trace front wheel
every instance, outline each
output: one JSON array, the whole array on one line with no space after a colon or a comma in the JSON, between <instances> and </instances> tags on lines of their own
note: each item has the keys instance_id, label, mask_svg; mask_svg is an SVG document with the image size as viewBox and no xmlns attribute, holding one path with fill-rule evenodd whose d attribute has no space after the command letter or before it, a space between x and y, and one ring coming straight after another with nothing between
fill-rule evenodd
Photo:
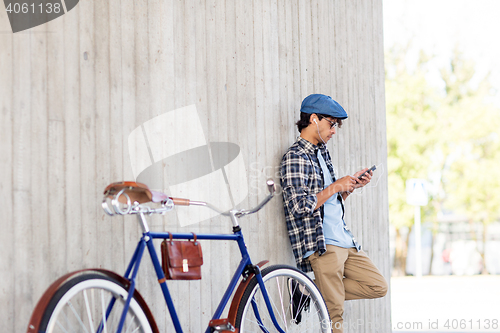
<instances>
[{"instance_id":1,"label":"front wheel","mask_svg":"<svg viewBox=\"0 0 500 333\"><path fill-rule=\"evenodd\" d=\"M302 272L289 266L275 265L262 270L262 278L275 316L279 325L284 332L324 332L331 332L329 322L330 322L328 310L321 294L314 282ZM246 288L238 308L235 325L240 333L251 332L279 332L273 323L256 277L254 276Z\"/></svg>"},{"instance_id":2,"label":"front wheel","mask_svg":"<svg viewBox=\"0 0 500 333\"><path fill-rule=\"evenodd\" d=\"M54 333L65 332L116 332L118 327L128 293L124 286L119 282L109 277L97 274L85 274L71 279L59 288L50 301L43 315L40 325L40 332ZM122 332L135 332L152 333L151 326L145 313L137 301L133 297L126 316Z\"/></svg>"}]
</instances>

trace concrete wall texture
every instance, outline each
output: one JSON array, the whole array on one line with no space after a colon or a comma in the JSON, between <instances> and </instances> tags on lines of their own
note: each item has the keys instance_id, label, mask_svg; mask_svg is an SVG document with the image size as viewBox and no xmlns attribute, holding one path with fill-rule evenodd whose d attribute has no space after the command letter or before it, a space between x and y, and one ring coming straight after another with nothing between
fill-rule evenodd
<instances>
[{"instance_id":1,"label":"concrete wall texture","mask_svg":"<svg viewBox=\"0 0 500 333\"><path fill-rule=\"evenodd\" d=\"M225 206L234 204L246 208L256 205L265 196L265 179L272 177L279 183L278 168L281 157L298 135L295 124L302 99L313 92L330 95L348 110L349 118L328 145L339 176L376 164L378 168L371 185L348 199L346 218L366 251L388 279L390 275L389 250L382 17L382 0L256 0L252 1L184 0L82 0L71 11L47 23L13 34L5 11L0 8L0 195L2 202L0 245L0 332L24 332L35 304L51 282L68 271L98 266L123 273L139 238L141 230L134 217L108 217L100 207L104 187L114 181L138 179L172 194L183 194L193 200L206 200ZM223 242L203 242L205 261L202 281L171 282L170 286L185 332L200 332L206 326L238 262L236 245ZM272 264L293 262L282 209L280 194L260 212L240 221L254 262L269 258ZM351 323L350 332L390 332L390 298L346 302L345 322ZM199 210L191 214L180 210L152 218L150 228L157 231L231 232L230 221L219 216L207 216ZM142 261L138 289L145 296L163 332L172 330L166 309L149 260Z\"/></svg>"}]
</instances>

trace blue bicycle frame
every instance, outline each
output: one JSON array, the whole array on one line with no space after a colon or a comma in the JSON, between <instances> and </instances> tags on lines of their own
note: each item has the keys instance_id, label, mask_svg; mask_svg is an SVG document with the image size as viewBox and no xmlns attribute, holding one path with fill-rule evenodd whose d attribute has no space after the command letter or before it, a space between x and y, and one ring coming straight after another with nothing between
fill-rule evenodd
<instances>
[{"instance_id":1,"label":"blue bicycle frame","mask_svg":"<svg viewBox=\"0 0 500 333\"><path fill-rule=\"evenodd\" d=\"M160 284L174 327L177 333L181 333L182 329L172 300L167 286L164 273L153 244L153 239L167 239L171 234L173 239L192 239L195 237L190 233L161 233L145 231L138 244L127 269L124 275L130 282L130 287L128 291L128 295L117 332L121 332L129 305L133 296L136 284L136 278L145 247L147 247L149 252L159 281L163 281ZM219 319L239 281L239 277L245 272L246 267L253 266L243 236L240 229L231 234L197 234L197 239L202 240L225 240L236 241L241 252L242 258L212 318L213 319ZM271 319L278 332L285 333L278 323L275 316L258 266L253 267L257 267L255 274L265 301ZM256 318L260 318L257 307L253 306ZM113 304L109 304L108 309L108 315L111 310ZM261 328L263 332L268 332L262 324ZM208 326L205 332L210 333L210 326Z\"/></svg>"}]
</instances>

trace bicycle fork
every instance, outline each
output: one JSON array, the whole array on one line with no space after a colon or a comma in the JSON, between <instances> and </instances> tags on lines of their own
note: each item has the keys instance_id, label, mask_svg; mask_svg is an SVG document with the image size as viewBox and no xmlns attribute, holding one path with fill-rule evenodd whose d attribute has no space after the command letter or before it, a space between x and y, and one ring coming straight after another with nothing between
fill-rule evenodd
<instances>
[{"instance_id":1,"label":"bicycle fork","mask_svg":"<svg viewBox=\"0 0 500 333\"><path fill-rule=\"evenodd\" d=\"M264 299L266 304L267 309L270 315L272 321L276 329L281 333L285 333L278 323L273 309L266 289L264 283L260 269L258 271L255 275L262 293ZM252 306L255 316L259 323L259 326L264 333L269 333L264 326L254 299L252 298L251 303L252 301Z\"/></svg>"}]
</instances>

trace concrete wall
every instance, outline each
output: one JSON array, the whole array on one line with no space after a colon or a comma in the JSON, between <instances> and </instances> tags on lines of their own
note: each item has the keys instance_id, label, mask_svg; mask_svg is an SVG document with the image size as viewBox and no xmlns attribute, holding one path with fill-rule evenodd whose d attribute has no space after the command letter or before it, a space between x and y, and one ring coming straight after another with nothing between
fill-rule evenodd
<instances>
[{"instance_id":1,"label":"concrete wall","mask_svg":"<svg viewBox=\"0 0 500 333\"><path fill-rule=\"evenodd\" d=\"M375 164L379 166L371 187L348 199L347 219L367 252L388 279L390 271L389 255L382 17L382 1L270 0L240 1L118 0L100 1L82 0L72 11L46 24L13 35L5 11L0 10L0 195L2 202L0 245L0 332L24 332L33 307L52 280L69 271L90 267L102 267L123 272L141 232L134 217L107 217L99 206L104 186L114 181L131 180L151 163L159 161L159 174L142 175L167 191L180 193L200 168L195 157L178 169L183 151L206 144L211 149L218 142L226 143L225 158L239 163L228 173L232 202L242 207L253 206L264 197L264 180L272 176L277 182L280 158L298 134L294 126L301 100L310 93L325 93L342 103L350 117L329 145L338 172L341 176ZM203 281L170 283L185 332L199 332L207 324L239 259L229 257L238 250L234 244L204 241ZM280 195L262 211L241 221L254 262L269 258L272 263L293 263L282 210ZM346 302L345 322L356 323L355 332L390 332L390 298ZM154 230L209 232L230 232L230 222L219 217L186 225L179 212L153 218L150 227ZM171 331L167 313L155 278L146 276L153 272L150 260L143 260L138 287L151 306L162 331ZM200 185L190 184L199 194L189 198L221 200L228 187L213 179ZM141 133L156 142L145 146L132 133ZM151 131L159 119L168 119L168 126ZM182 107L188 117L173 116ZM164 155L172 158L161 165ZM194 222L204 217L194 214ZM158 158L152 148L160 150Z\"/></svg>"}]
</instances>

